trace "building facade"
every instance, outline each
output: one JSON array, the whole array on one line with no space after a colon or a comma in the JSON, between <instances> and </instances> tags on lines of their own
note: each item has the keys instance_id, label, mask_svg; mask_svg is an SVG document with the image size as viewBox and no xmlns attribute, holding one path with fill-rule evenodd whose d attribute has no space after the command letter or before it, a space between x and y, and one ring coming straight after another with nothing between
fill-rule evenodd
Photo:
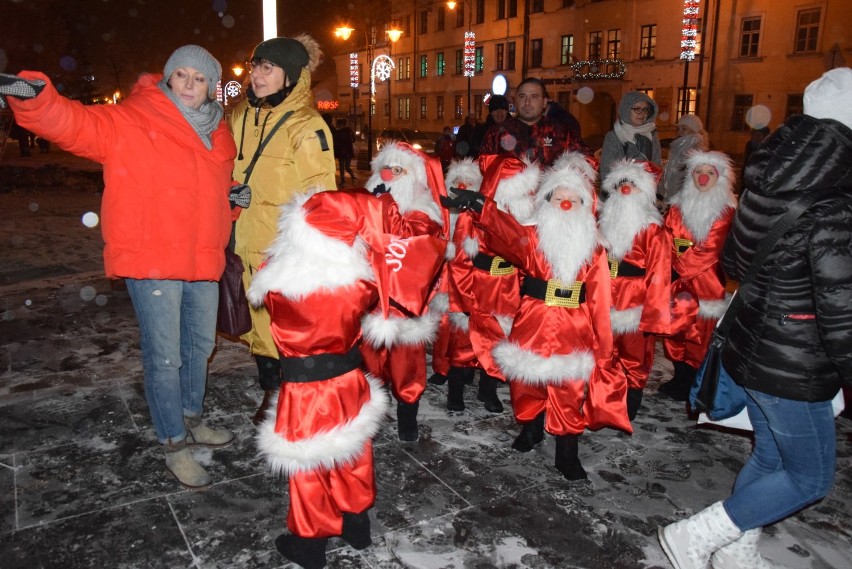
<instances>
[{"instance_id":1,"label":"building facade","mask_svg":"<svg viewBox=\"0 0 852 569\"><path fill-rule=\"evenodd\" d=\"M359 131L371 124L374 135L388 127L438 132L445 126L459 126L469 113L481 122L487 115L487 100L495 75L504 75L508 87L506 95L513 102L516 86L526 76L540 77L547 86L549 95L580 120L584 139L595 149L612 127L621 95L632 90L643 90L656 100L661 110L657 123L661 139L676 137L676 121L684 111L699 114L710 134L711 146L735 156L742 153L751 127L775 127L802 109L802 94L807 84L828 69L852 64L852 1L843 0L462 0L452 9L446 3L432 0L397 0L390 3L388 22L378 23L374 40L365 33L356 48L358 62L352 61L348 52L336 56L338 116L348 116ZM374 59L382 55L378 69L388 80L375 79L375 93L371 91L370 51ZM350 69L360 68L359 87L351 88ZM390 41L384 30L395 28L403 32L397 42ZM476 36L465 53L465 33L470 30ZM684 48L695 52L692 61L680 58ZM473 77L464 76L466 63ZM685 35L685 25L695 33ZM697 15L686 8L697 7Z\"/></svg>"}]
</instances>

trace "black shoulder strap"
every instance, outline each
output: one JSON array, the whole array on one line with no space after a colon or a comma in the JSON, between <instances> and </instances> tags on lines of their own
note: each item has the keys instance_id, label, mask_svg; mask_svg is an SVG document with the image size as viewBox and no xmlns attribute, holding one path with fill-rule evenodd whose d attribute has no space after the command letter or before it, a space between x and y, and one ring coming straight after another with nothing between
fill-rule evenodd
<instances>
[{"instance_id":1,"label":"black shoulder strap","mask_svg":"<svg viewBox=\"0 0 852 569\"><path fill-rule=\"evenodd\" d=\"M825 187L815 189L792 202L787 211L774 226L772 230L761 240L755 252L753 260L748 270L740 282L740 286L728 306L725 313L717 326L717 331L725 336L733 324L734 316L744 302L744 295L780 238L810 206L825 196L835 193L841 195L852 190L848 187Z\"/></svg>"},{"instance_id":2,"label":"black shoulder strap","mask_svg":"<svg viewBox=\"0 0 852 569\"><path fill-rule=\"evenodd\" d=\"M244 172L245 173L244 184L247 184L256 163L264 148L268 144L272 137L284 122L295 112L291 110L284 114L276 123L258 146L252 158L250 163Z\"/></svg>"}]
</instances>

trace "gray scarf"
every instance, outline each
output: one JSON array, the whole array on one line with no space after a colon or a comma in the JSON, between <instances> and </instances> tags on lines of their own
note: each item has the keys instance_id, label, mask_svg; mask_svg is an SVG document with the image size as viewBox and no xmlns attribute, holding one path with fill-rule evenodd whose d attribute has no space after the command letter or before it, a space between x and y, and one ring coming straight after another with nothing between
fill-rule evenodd
<instances>
[{"instance_id":1,"label":"gray scarf","mask_svg":"<svg viewBox=\"0 0 852 569\"><path fill-rule=\"evenodd\" d=\"M156 84L176 106L202 140L208 150L212 150L212 140L211 135L218 126L223 117L224 111L222 107L217 101L207 100L203 103L199 109L193 109L185 105L174 93L167 83L166 77Z\"/></svg>"}]
</instances>

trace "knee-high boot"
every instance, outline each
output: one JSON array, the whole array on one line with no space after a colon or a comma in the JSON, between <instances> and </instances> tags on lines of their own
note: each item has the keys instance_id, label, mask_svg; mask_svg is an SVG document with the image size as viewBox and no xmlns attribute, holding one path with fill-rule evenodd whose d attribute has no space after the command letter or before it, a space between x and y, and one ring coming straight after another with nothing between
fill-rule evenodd
<instances>
[{"instance_id":1,"label":"knee-high boot","mask_svg":"<svg viewBox=\"0 0 852 569\"><path fill-rule=\"evenodd\" d=\"M684 362L676 361L673 362L674 370L673 378L669 381L661 385L658 390L672 399L679 402L686 402L695 379L697 369Z\"/></svg>"},{"instance_id":2,"label":"knee-high boot","mask_svg":"<svg viewBox=\"0 0 852 569\"><path fill-rule=\"evenodd\" d=\"M472 368L450 367L448 374L448 382L447 409L451 411L463 411L465 408L463 396L465 386L468 382L468 376L472 376L476 371Z\"/></svg>"},{"instance_id":3,"label":"knee-high boot","mask_svg":"<svg viewBox=\"0 0 852 569\"><path fill-rule=\"evenodd\" d=\"M417 415L419 407L419 401L408 404L398 400L397 407L398 431L399 440L408 442L417 441L419 437L417 419Z\"/></svg>"},{"instance_id":4,"label":"knee-high boot","mask_svg":"<svg viewBox=\"0 0 852 569\"><path fill-rule=\"evenodd\" d=\"M479 385L477 399L484 403L485 409L492 413L503 413L503 405L496 393L498 379L486 374L484 370L480 372Z\"/></svg>"},{"instance_id":5,"label":"knee-high boot","mask_svg":"<svg viewBox=\"0 0 852 569\"><path fill-rule=\"evenodd\" d=\"M255 355L256 364L258 369L259 378L259 382L264 391L264 395L261 403L252 419L252 423L257 426L264 420L272 398L276 393L280 384L281 379L280 362L278 359L266 356Z\"/></svg>"},{"instance_id":6,"label":"knee-high boot","mask_svg":"<svg viewBox=\"0 0 852 569\"><path fill-rule=\"evenodd\" d=\"M342 533L340 537L356 550L362 550L372 545L370 530L370 520L367 510L357 514L343 512L343 526Z\"/></svg>"},{"instance_id":7,"label":"knee-high boot","mask_svg":"<svg viewBox=\"0 0 852 569\"><path fill-rule=\"evenodd\" d=\"M512 444L512 448L521 452L528 452L532 450L534 446L542 442L544 438L544 413L542 412L531 421L524 424L521 431Z\"/></svg>"},{"instance_id":8,"label":"knee-high boot","mask_svg":"<svg viewBox=\"0 0 852 569\"><path fill-rule=\"evenodd\" d=\"M642 401L643 395L643 389L631 388L627 388L626 403L628 417L630 421L633 421L636 417Z\"/></svg>"},{"instance_id":9,"label":"knee-high boot","mask_svg":"<svg viewBox=\"0 0 852 569\"><path fill-rule=\"evenodd\" d=\"M321 569L326 566L326 549L328 538L306 538L290 534L281 534L276 538L275 545L280 554L289 560L301 565L305 569Z\"/></svg>"},{"instance_id":10,"label":"knee-high boot","mask_svg":"<svg viewBox=\"0 0 852 569\"><path fill-rule=\"evenodd\" d=\"M587 479L587 475L580 461L578 454L579 448L578 443L580 435L561 435L556 438L555 466L563 475L569 481L583 480Z\"/></svg>"}]
</instances>

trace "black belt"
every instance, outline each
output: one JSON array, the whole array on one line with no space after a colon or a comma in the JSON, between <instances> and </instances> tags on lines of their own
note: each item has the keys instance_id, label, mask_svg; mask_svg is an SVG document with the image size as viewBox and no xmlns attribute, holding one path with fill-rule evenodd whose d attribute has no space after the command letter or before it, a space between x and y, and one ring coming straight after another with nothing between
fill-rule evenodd
<instances>
[{"instance_id":1,"label":"black belt","mask_svg":"<svg viewBox=\"0 0 852 569\"><path fill-rule=\"evenodd\" d=\"M624 277L644 277L646 273L645 269L626 261L618 261L608 257L611 278Z\"/></svg>"},{"instance_id":2,"label":"black belt","mask_svg":"<svg viewBox=\"0 0 852 569\"><path fill-rule=\"evenodd\" d=\"M521 290L521 294L527 296L543 300L547 306L554 306L572 308L576 308L586 301L586 290L585 283L580 281L576 281L570 286L566 287L557 279L544 280L529 276L525 276Z\"/></svg>"},{"instance_id":3,"label":"black belt","mask_svg":"<svg viewBox=\"0 0 852 569\"><path fill-rule=\"evenodd\" d=\"M474 258L472 262L475 267L488 272L493 276L503 276L515 273L515 267L510 263L501 257L488 255L480 252Z\"/></svg>"},{"instance_id":4,"label":"black belt","mask_svg":"<svg viewBox=\"0 0 852 569\"><path fill-rule=\"evenodd\" d=\"M280 357L280 363L283 381L299 383L303 383L326 380L336 377L360 367L362 358L358 343L346 353L342 354L322 353L304 357Z\"/></svg>"}]
</instances>

